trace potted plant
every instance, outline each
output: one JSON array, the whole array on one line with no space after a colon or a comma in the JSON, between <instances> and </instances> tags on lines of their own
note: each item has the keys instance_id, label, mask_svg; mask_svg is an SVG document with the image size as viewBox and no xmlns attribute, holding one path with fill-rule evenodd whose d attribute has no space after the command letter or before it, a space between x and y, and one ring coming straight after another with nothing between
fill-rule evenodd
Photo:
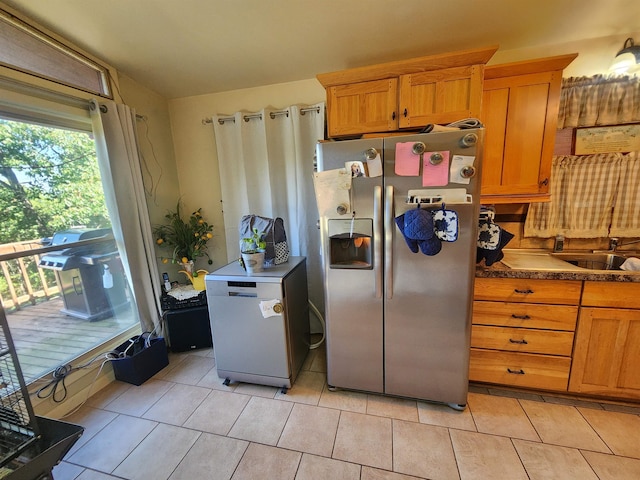
<instances>
[{"instance_id":1,"label":"potted plant","mask_svg":"<svg viewBox=\"0 0 640 480\"><path fill-rule=\"evenodd\" d=\"M251 237L244 237L242 240L241 254L243 263L246 270L249 275L263 271L264 265L264 256L266 248L266 242L263 237L264 233L255 228L253 228Z\"/></svg>"},{"instance_id":2,"label":"potted plant","mask_svg":"<svg viewBox=\"0 0 640 480\"><path fill-rule=\"evenodd\" d=\"M179 264L184 268L180 272L185 273L196 290L204 290L204 274L209 273L205 270L196 270L194 263L199 256L207 256L209 265L213 263L207 252L207 242L213 237L212 232L213 226L204 220L201 213L201 209L192 212L188 219L184 220L181 214L180 202L178 201L175 211L169 212L165 217L168 221L167 225L155 226L154 231L156 238L156 243L160 248L168 247L172 250L170 256L161 256L162 263L170 263Z\"/></svg>"}]
</instances>

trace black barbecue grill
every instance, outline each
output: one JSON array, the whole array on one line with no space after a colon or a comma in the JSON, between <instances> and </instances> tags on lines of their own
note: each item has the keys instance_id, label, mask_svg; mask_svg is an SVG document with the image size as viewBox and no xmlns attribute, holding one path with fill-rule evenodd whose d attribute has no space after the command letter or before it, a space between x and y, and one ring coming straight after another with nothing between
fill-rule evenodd
<instances>
[{"instance_id":1,"label":"black barbecue grill","mask_svg":"<svg viewBox=\"0 0 640 480\"><path fill-rule=\"evenodd\" d=\"M49 246L69 246L60 250L43 255L39 263L40 267L54 270L63 299L64 305L63 313L83 319L96 320L111 317L115 310L128 304L125 288L124 276L119 254L111 229L72 229L54 233Z\"/></svg>"}]
</instances>

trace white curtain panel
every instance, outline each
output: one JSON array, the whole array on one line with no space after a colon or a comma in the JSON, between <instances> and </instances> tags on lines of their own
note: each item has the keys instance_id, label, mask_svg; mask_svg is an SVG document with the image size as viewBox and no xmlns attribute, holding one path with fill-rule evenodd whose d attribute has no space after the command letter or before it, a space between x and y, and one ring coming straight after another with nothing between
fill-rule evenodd
<instances>
[{"instance_id":1,"label":"white curtain panel","mask_svg":"<svg viewBox=\"0 0 640 480\"><path fill-rule=\"evenodd\" d=\"M106 100L91 100L91 116L107 209L111 218L113 231L128 281L131 288L143 331L161 333L160 310L159 300L161 291L158 271L155 259L154 243L144 191L135 126L135 112L127 106Z\"/></svg>"},{"instance_id":2,"label":"white curtain panel","mask_svg":"<svg viewBox=\"0 0 640 480\"><path fill-rule=\"evenodd\" d=\"M310 299L320 311L324 310L320 261L320 236L317 226L318 216L313 185L315 146L318 140L324 139L325 107L324 102L313 105L294 105L281 110L265 109L258 112L237 112L233 115L213 115L213 121L221 184L226 245L229 263L240 256L238 225L242 215L254 214L272 218L283 217L291 256L306 256Z\"/></svg>"}]
</instances>

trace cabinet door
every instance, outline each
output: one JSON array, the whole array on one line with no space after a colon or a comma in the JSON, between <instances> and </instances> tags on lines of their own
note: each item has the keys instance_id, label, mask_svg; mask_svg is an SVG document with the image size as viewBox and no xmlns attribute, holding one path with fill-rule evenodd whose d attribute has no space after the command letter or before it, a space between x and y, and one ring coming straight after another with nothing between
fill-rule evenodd
<instances>
[{"instance_id":1,"label":"cabinet door","mask_svg":"<svg viewBox=\"0 0 640 480\"><path fill-rule=\"evenodd\" d=\"M486 129L485 147L483 159L482 190L483 200L499 203L500 196L508 196L518 198L522 201L533 200L542 200L548 196L552 157L556 131L559 96L561 81L561 72L553 71L485 80L483 90L483 111L481 116Z\"/></svg>"},{"instance_id":2,"label":"cabinet door","mask_svg":"<svg viewBox=\"0 0 640 480\"><path fill-rule=\"evenodd\" d=\"M424 126L428 124L444 124L470 117L479 117L481 104L484 65L473 65L472 66L458 67L404 75L400 75L399 124L400 128L408 128Z\"/></svg>"},{"instance_id":3,"label":"cabinet door","mask_svg":"<svg viewBox=\"0 0 640 480\"><path fill-rule=\"evenodd\" d=\"M640 399L640 371L637 367L640 363L640 311L606 308L581 308L576 337L569 386L569 391L622 398Z\"/></svg>"},{"instance_id":4,"label":"cabinet door","mask_svg":"<svg viewBox=\"0 0 640 480\"><path fill-rule=\"evenodd\" d=\"M329 137L336 137L375 132L383 132L397 130L398 123L396 111L397 101L397 78L386 79L335 86L327 88L327 107L328 113Z\"/></svg>"}]
</instances>

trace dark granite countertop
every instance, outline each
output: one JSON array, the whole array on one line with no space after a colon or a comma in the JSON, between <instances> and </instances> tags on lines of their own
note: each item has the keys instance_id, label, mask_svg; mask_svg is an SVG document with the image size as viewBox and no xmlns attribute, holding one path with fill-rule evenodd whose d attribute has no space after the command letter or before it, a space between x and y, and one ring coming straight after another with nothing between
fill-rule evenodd
<instances>
[{"instance_id":1,"label":"dark granite countertop","mask_svg":"<svg viewBox=\"0 0 640 480\"><path fill-rule=\"evenodd\" d=\"M476 277L489 278L517 278L534 279L557 280L575 280L580 281L584 280L593 281L622 282L640 282L640 272L635 272L616 270L605 270L601 271L585 270L584 272L568 271L520 270L511 268L501 262L497 262L488 267L484 263L484 261L476 266Z\"/></svg>"}]
</instances>

